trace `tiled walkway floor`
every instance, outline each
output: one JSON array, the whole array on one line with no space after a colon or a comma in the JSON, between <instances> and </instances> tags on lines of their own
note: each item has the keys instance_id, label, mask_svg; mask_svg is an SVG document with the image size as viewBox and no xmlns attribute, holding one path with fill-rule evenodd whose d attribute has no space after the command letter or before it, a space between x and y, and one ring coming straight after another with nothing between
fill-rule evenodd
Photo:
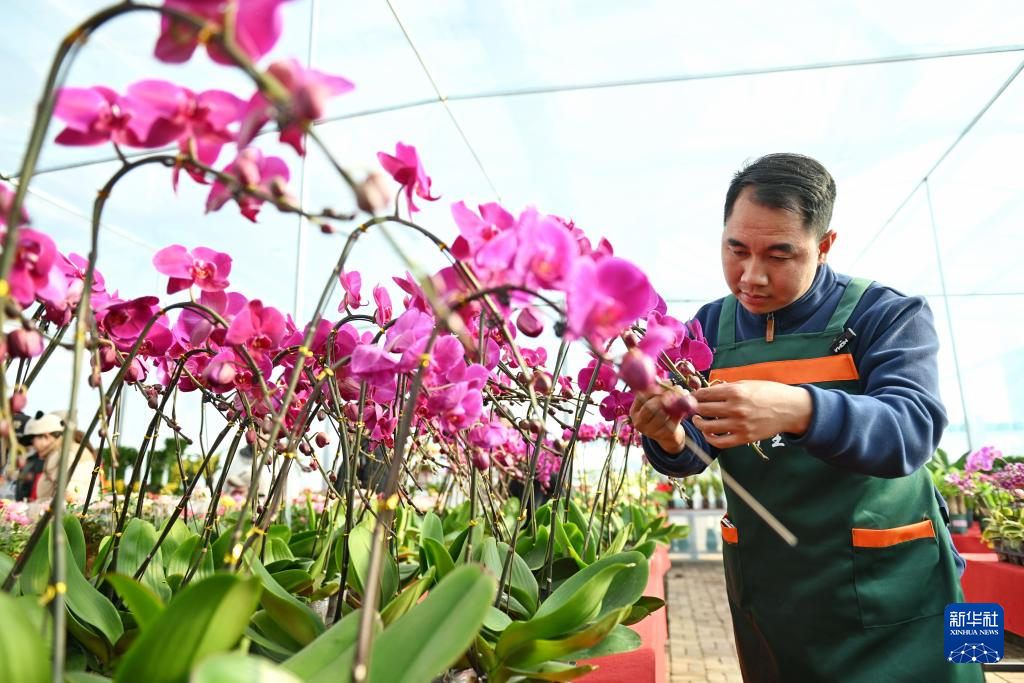
<instances>
[{"instance_id":1,"label":"tiled walkway floor","mask_svg":"<svg viewBox=\"0 0 1024 683\"><path fill-rule=\"evenodd\" d=\"M667 597L670 658L670 683L693 683L706 681L740 683L742 679L736 654L729 609L726 598L723 569L720 561L676 563L667 575Z\"/></svg>"},{"instance_id":2,"label":"tiled walkway floor","mask_svg":"<svg viewBox=\"0 0 1024 683\"><path fill-rule=\"evenodd\" d=\"M669 641L669 661L670 683L725 682L742 683L735 647L729 610L725 590L723 569L720 561L675 562L667 577L667 598ZM990 673L986 673L986 683L1024 683L1024 672ZM1019 659L1019 645L1007 647L1007 656Z\"/></svg>"}]
</instances>

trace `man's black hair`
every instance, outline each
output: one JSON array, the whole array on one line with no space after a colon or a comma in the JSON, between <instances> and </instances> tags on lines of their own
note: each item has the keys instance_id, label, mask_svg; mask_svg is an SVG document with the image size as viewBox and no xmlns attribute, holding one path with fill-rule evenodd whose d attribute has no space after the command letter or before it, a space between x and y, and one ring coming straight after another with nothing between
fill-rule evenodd
<instances>
[{"instance_id":1,"label":"man's black hair","mask_svg":"<svg viewBox=\"0 0 1024 683\"><path fill-rule=\"evenodd\" d=\"M789 153L777 153L764 156L745 166L734 175L726 196L724 215L724 221L728 221L736 201L742 191L750 185L754 188L752 199L762 205L783 209L797 213L802 217L804 227L818 239L823 238L828 231L836 195L835 181L824 166L810 157Z\"/></svg>"}]
</instances>

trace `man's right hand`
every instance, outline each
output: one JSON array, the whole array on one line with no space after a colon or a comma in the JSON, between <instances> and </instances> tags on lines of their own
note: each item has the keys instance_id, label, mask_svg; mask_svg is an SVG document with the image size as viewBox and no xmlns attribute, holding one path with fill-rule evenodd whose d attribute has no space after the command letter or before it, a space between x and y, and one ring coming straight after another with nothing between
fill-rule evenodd
<instances>
[{"instance_id":1,"label":"man's right hand","mask_svg":"<svg viewBox=\"0 0 1024 683\"><path fill-rule=\"evenodd\" d=\"M684 448L686 435L680 420L670 417L666 407L669 400L668 392L687 393L683 389L674 386L670 389L656 388L650 391L637 393L630 411L630 416L635 428L653 440L668 453L680 453Z\"/></svg>"}]
</instances>

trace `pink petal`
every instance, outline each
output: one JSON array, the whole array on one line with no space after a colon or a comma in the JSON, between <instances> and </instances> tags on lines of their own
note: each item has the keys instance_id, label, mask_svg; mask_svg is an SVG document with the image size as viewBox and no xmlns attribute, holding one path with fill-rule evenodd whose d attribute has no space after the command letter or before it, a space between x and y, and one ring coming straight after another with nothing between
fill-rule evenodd
<instances>
[{"instance_id":1,"label":"pink petal","mask_svg":"<svg viewBox=\"0 0 1024 683\"><path fill-rule=\"evenodd\" d=\"M181 245L172 245L160 250L154 255L152 262L157 271L161 274L177 278L191 278L189 268L193 262L193 258L185 247Z\"/></svg>"},{"instance_id":2,"label":"pink petal","mask_svg":"<svg viewBox=\"0 0 1024 683\"><path fill-rule=\"evenodd\" d=\"M82 133L90 131L93 124L101 112L109 108L109 104L100 92L91 88L62 88L58 93L54 112L55 116L68 124L68 129Z\"/></svg>"}]
</instances>

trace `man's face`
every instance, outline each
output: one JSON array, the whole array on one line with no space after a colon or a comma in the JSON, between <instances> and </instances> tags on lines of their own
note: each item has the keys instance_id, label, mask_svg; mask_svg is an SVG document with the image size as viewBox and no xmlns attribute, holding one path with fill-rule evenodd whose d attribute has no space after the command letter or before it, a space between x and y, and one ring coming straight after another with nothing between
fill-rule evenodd
<instances>
[{"instance_id":1,"label":"man's face","mask_svg":"<svg viewBox=\"0 0 1024 683\"><path fill-rule=\"evenodd\" d=\"M835 238L835 233L830 230L820 242L804 227L801 215L790 211L766 206L751 201L756 188L747 187L739 195L723 231L722 250L723 273L731 291L745 309L754 314L763 314L781 309L799 298L808 290L813 281L817 266L825 262L827 254Z\"/></svg>"}]
</instances>

